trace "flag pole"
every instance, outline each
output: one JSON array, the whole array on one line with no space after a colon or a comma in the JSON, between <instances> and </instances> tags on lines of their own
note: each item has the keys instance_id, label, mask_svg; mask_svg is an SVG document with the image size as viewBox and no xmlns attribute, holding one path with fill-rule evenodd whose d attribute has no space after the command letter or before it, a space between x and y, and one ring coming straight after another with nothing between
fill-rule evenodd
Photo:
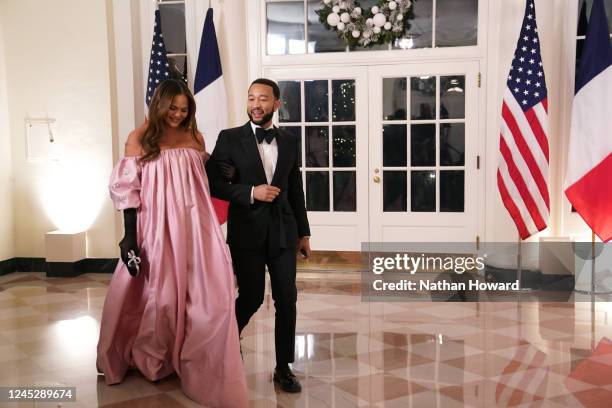
<instances>
[{"instance_id":1,"label":"flag pole","mask_svg":"<svg viewBox=\"0 0 612 408\"><path fill-rule=\"evenodd\" d=\"M519 233L517 241L517 277L519 289L518 288L519 294L519 298L521 292L529 292L533 290L533 288L523 288L522 271L522 243L523 241Z\"/></svg>"},{"instance_id":2,"label":"flag pole","mask_svg":"<svg viewBox=\"0 0 612 408\"><path fill-rule=\"evenodd\" d=\"M519 291L523 290L522 285L522 240L519 233L518 237L517 246L517 272L519 285Z\"/></svg>"},{"instance_id":3,"label":"flag pole","mask_svg":"<svg viewBox=\"0 0 612 408\"><path fill-rule=\"evenodd\" d=\"M591 232L592 232L591 248L592 252L591 283L591 292L594 296L595 292L595 257L596 259L595 250L596 245L595 240L595 232L592 228Z\"/></svg>"},{"instance_id":4,"label":"flag pole","mask_svg":"<svg viewBox=\"0 0 612 408\"><path fill-rule=\"evenodd\" d=\"M591 248L592 252L591 277L591 336L591 349L594 350L595 344L595 298L595 257L596 259L595 250L595 232L592 228L591 232L592 232Z\"/></svg>"},{"instance_id":5,"label":"flag pole","mask_svg":"<svg viewBox=\"0 0 612 408\"><path fill-rule=\"evenodd\" d=\"M597 249L596 241L596 237L595 230L591 229L592 233L591 240L591 284L590 290L586 289L575 289L574 291L581 294L587 295L591 295L591 302L594 303L595 301L595 295L608 295L612 294L612 290L603 290L597 291L595 286L596 268L596 247Z\"/></svg>"}]
</instances>

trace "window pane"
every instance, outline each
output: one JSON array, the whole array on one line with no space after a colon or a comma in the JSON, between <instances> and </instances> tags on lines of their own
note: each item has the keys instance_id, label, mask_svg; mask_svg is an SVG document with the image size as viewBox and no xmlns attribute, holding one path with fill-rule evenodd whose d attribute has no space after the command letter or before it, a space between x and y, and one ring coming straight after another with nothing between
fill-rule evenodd
<instances>
[{"instance_id":1,"label":"window pane","mask_svg":"<svg viewBox=\"0 0 612 408\"><path fill-rule=\"evenodd\" d=\"M577 35L586 35L587 28L590 17L592 7L593 3L593 0L579 0L578 5L578 26ZM603 0L604 5L606 12L608 23L608 31L612 34L612 0Z\"/></svg>"},{"instance_id":2,"label":"window pane","mask_svg":"<svg viewBox=\"0 0 612 408\"><path fill-rule=\"evenodd\" d=\"M465 117L465 76L441 76L440 79L441 94L440 101L440 119L459 119Z\"/></svg>"},{"instance_id":3,"label":"window pane","mask_svg":"<svg viewBox=\"0 0 612 408\"><path fill-rule=\"evenodd\" d=\"M578 73L578 72L583 49L585 40L581 39L577 40L576 47L576 61L575 72L576 78Z\"/></svg>"},{"instance_id":4,"label":"window pane","mask_svg":"<svg viewBox=\"0 0 612 408\"><path fill-rule=\"evenodd\" d=\"M302 154L301 143L301 126L280 126L279 128L286 132L290 135L290 137L296 138L298 142L298 166L302 166L301 158Z\"/></svg>"},{"instance_id":5,"label":"window pane","mask_svg":"<svg viewBox=\"0 0 612 408\"><path fill-rule=\"evenodd\" d=\"M328 121L328 80L312 80L310 81L304 81L305 101L305 113L307 122L311 122Z\"/></svg>"},{"instance_id":6,"label":"window pane","mask_svg":"<svg viewBox=\"0 0 612 408\"><path fill-rule=\"evenodd\" d=\"M167 53L174 54L182 54L186 53L186 42L185 19L185 4L160 4L159 7L164 43L166 47Z\"/></svg>"},{"instance_id":7,"label":"window pane","mask_svg":"<svg viewBox=\"0 0 612 408\"><path fill-rule=\"evenodd\" d=\"M184 80L182 81L187 82L187 69L186 56L176 56L174 57L168 57L168 62L170 66L170 74L171 78Z\"/></svg>"},{"instance_id":8,"label":"window pane","mask_svg":"<svg viewBox=\"0 0 612 408\"><path fill-rule=\"evenodd\" d=\"M362 46L354 47L350 47L350 51L361 51L384 50L388 50L389 48L387 44L381 44L379 45L375 45L371 47L360 47ZM373 6L378 5L379 1L377 0L360 0L359 2L360 6L363 11L370 10Z\"/></svg>"},{"instance_id":9,"label":"window pane","mask_svg":"<svg viewBox=\"0 0 612 408\"><path fill-rule=\"evenodd\" d=\"M358 2L361 4L361 8L364 10L368 10L372 8L373 6L377 5L379 1L377 0L362 0Z\"/></svg>"},{"instance_id":10,"label":"window pane","mask_svg":"<svg viewBox=\"0 0 612 408\"><path fill-rule=\"evenodd\" d=\"M308 53L335 52L345 51L346 48L343 42L337 35L335 31L326 29L324 25L319 21L319 17L314 11L321 8L321 2L318 0L308 0Z\"/></svg>"},{"instance_id":11,"label":"window pane","mask_svg":"<svg viewBox=\"0 0 612 408\"><path fill-rule=\"evenodd\" d=\"M280 100L281 104L278 113L280 123L281 122L301 122L301 98L300 81L279 81L278 83L280 90Z\"/></svg>"},{"instance_id":12,"label":"window pane","mask_svg":"<svg viewBox=\"0 0 612 408\"><path fill-rule=\"evenodd\" d=\"M464 212L464 170L449 170L447 171L440 171L440 212Z\"/></svg>"},{"instance_id":13,"label":"window pane","mask_svg":"<svg viewBox=\"0 0 612 408\"><path fill-rule=\"evenodd\" d=\"M436 166L435 124L423 124L421 125L411 125L411 166Z\"/></svg>"},{"instance_id":14,"label":"window pane","mask_svg":"<svg viewBox=\"0 0 612 408\"><path fill-rule=\"evenodd\" d=\"M434 119L435 109L436 85L436 77L424 75L424 76L410 78L411 89L410 99L411 97L411 119Z\"/></svg>"},{"instance_id":15,"label":"window pane","mask_svg":"<svg viewBox=\"0 0 612 408\"><path fill-rule=\"evenodd\" d=\"M390 166L407 166L407 125L385 125L383 128L383 166L389 167Z\"/></svg>"},{"instance_id":16,"label":"window pane","mask_svg":"<svg viewBox=\"0 0 612 408\"><path fill-rule=\"evenodd\" d=\"M403 212L407 211L407 171L383 171L383 212Z\"/></svg>"},{"instance_id":17,"label":"window pane","mask_svg":"<svg viewBox=\"0 0 612 408\"><path fill-rule=\"evenodd\" d=\"M333 121L355 121L355 80L332 80L332 113Z\"/></svg>"},{"instance_id":18,"label":"window pane","mask_svg":"<svg viewBox=\"0 0 612 408\"><path fill-rule=\"evenodd\" d=\"M432 17L433 5L432 0L419 0L413 3L413 8L414 18L410 22L410 28L405 38L396 40L394 44L394 48L407 49L432 47Z\"/></svg>"},{"instance_id":19,"label":"window pane","mask_svg":"<svg viewBox=\"0 0 612 408\"><path fill-rule=\"evenodd\" d=\"M356 172L352 171L333 171L334 211L356 211Z\"/></svg>"},{"instance_id":20,"label":"window pane","mask_svg":"<svg viewBox=\"0 0 612 408\"><path fill-rule=\"evenodd\" d=\"M329 172L310 171L306 173L306 201L308 211L329 211L330 206L329 203Z\"/></svg>"},{"instance_id":21,"label":"window pane","mask_svg":"<svg viewBox=\"0 0 612 408\"><path fill-rule=\"evenodd\" d=\"M416 212L431 212L435 211L436 195L435 197L436 192L435 171L411 171L411 211Z\"/></svg>"},{"instance_id":22,"label":"window pane","mask_svg":"<svg viewBox=\"0 0 612 408\"><path fill-rule=\"evenodd\" d=\"M455 123L451 124L447 123L442 123L440 126L440 166L463 166L465 163L465 125L462 123Z\"/></svg>"},{"instance_id":23,"label":"window pane","mask_svg":"<svg viewBox=\"0 0 612 408\"><path fill-rule=\"evenodd\" d=\"M328 150L329 152L328 135L329 132L328 127L306 126L306 131L305 149L306 167L328 167L329 163L329 157Z\"/></svg>"},{"instance_id":24,"label":"window pane","mask_svg":"<svg viewBox=\"0 0 612 408\"><path fill-rule=\"evenodd\" d=\"M305 54L304 12L304 6L303 2L289 1L279 2L267 3L266 13L267 19L267 54L272 55L295 54Z\"/></svg>"},{"instance_id":25,"label":"window pane","mask_svg":"<svg viewBox=\"0 0 612 408\"><path fill-rule=\"evenodd\" d=\"M407 103L407 96L406 94L407 82L406 78L383 78L383 120L405 120L407 117L406 109Z\"/></svg>"},{"instance_id":26,"label":"window pane","mask_svg":"<svg viewBox=\"0 0 612 408\"><path fill-rule=\"evenodd\" d=\"M464 46L477 45L478 4L478 0L436 0L436 47Z\"/></svg>"},{"instance_id":27,"label":"window pane","mask_svg":"<svg viewBox=\"0 0 612 408\"><path fill-rule=\"evenodd\" d=\"M332 126L333 146L333 167L356 167L355 136L355 126Z\"/></svg>"}]
</instances>

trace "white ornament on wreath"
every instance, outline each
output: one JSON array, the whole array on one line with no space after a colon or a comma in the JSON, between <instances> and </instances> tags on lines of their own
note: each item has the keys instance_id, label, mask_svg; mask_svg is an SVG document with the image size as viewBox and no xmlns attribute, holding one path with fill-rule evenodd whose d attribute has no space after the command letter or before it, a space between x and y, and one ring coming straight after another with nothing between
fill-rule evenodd
<instances>
[{"instance_id":1,"label":"white ornament on wreath","mask_svg":"<svg viewBox=\"0 0 612 408\"><path fill-rule=\"evenodd\" d=\"M379 8L378 6L374 6L371 8L371 12L374 14L380 13L379 12Z\"/></svg>"},{"instance_id":2,"label":"white ornament on wreath","mask_svg":"<svg viewBox=\"0 0 612 408\"><path fill-rule=\"evenodd\" d=\"M374 14L373 21L375 26L381 27L385 25L386 21L386 17L383 13L379 13L375 15Z\"/></svg>"},{"instance_id":3,"label":"white ornament on wreath","mask_svg":"<svg viewBox=\"0 0 612 408\"><path fill-rule=\"evenodd\" d=\"M397 14L396 16L396 20L398 21L402 21L403 19L403 15L401 14Z\"/></svg>"},{"instance_id":4,"label":"white ornament on wreath","mask_svg":"<svg viewBox=\"0 0 612 408\"><path fill-rule=\"evenodd\" d=\"M343 31L345 28L345 24L343 22L339 22L337 25L337 28L339 31Z\"/></svg>"},{"instance_id":5,"label":"white ornament on wreath","mask_svg":"<svg viewBox=\"0 0 612 408\"><path fill-rule=\"evenodd\" d=\"M389 9L391 10L395 10L397 6L397 3L394 1L390 1L388 4Z\"/></svg>"},{"instance_id":6,"label":"white ornament on wreath","mask_svg":"<svg viewBox=\"0 0 612 408\"><path fill-rule=\"evenodd\" d=\"M340 8L343 9L347 9L347 3L344 1L340 3Z\"/></svg>"},{"instance_id":7,"label":"white ornament on wreath","mask_svg":"<svg viewBox=\"0 0 612 408\"><path fill-rule=\"evenodd\" d=\"M350 21L350 15L346 12L345 12L340 15L340 20L344 23L346 24L347 23Z\"/></svg>"},{"instance_id":8,"label":"white ornament on wreath","mask_svg":"<svg viewBox=\"0 0 612 408\"><path fill-rule=\"evenodd\" d=\"M362 12L361 8L360 7L356 7L353 11L356 16L361 16Z\"/></svg>"},{"instance_id":9,"label":"white ornament on wreath","mask_svg":"<svg viewBox=\"0 0 612 408\"><path fill-rule=\"evenodd\" d=\"M390 30L392 28L392 24L390 22L386 22L383 27L384 27L385 30Z\"/></svg>"},{"instance_id":10,"label":"white ornament on wreath","mask_svg":"<svg viewBox=\"0 0 612 408\"><path fill-rule=\"evenodd\" d=\"M355 30L353 31L352 32L352 36L355 38L359 38L360 34L361 35L360 31L356 30Z\"/></svg>"},{"instance_id":11,"label":"white ornament on wreath","mask_svg":"<svg viewBox=\"0 0 612 408\"><path fill-rule=\"evenodd\" d=\"M372 18L368 18L366 21L366 26L371 27L374 25L373 19Z\"/></svg>"},{"instance_id":12,"label":"white ornament on wreath","mask_svg":"<svg viewBox=\"0 0 612 408\"><path fill-rule=\"evenodd\" d=\"M374 26L373 31L375 34L379 34L381 32L381 28L379 27L375 27Z\"/></svg>"},{"instance_id":13,"label":"white ornament on wreath","mask_svg":"<svg viewBox=\"0 0 612 408\"><path fill-rule=\"evenodd\" d=\"M337 6L333 6L332 11L337 14L340 12L340 7L336 5Z\"/></svg>"},{"instance_id":14,"label":"white ornament on wreath","mask_svg":"<svg viewBox=\"0 0 612 408\"><path fill-rule=\"evenodd\" d=\"M330 26L335 27L337 26L340 21L340 17L335 13L330 13L327 18L327 22Z\"/></svg>"}]
</instances>

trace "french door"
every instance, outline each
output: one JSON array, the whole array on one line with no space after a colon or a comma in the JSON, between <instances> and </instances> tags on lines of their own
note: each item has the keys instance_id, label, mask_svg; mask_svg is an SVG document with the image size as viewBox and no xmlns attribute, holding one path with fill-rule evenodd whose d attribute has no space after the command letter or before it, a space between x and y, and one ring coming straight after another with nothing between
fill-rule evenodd
<instances>
[{"instance_id":1,"label":"french door","mask_svg":"<svg viewBox=\"0 0 612 408\"><path fill-rule=\"evenodd\" d=\"M477 63L432 64L289 68L268 68L265 75L278 81L281 91L281 106L276 119L280 127L301 140L301 167L314 249L359 251L363 241L388 242L473 241L476 235L478 206L477 159L478 144L477 95Z\"/></svg>"},{"instance_id":2,"label":"french door","mask_svg":"<svg viewBox=\"0 0 612 408\"><path fill-rule=\"evenodd\" d=\"M474 242L477 234L478 188L478 157L477 84L478 64L473 62L456 63L389 65L369 69L369 190L370 242Z\"/></svg>"}]
</instances>

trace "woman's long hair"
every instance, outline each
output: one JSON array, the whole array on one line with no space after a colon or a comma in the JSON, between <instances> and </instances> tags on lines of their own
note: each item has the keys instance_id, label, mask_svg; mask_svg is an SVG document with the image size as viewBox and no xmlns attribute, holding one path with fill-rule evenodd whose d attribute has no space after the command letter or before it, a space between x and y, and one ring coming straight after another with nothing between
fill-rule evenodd
<instances>
[{"instance_id":1,"label":"woman's long hair","mask_svg":"<svg viewBox=\"0 0 612 408\"><path fill-rule=\"evenodd\" d=\"M149 104L148 119L148 125L140 141L143 150L142 161L148 161L156 159L160 153L160 141L165 129L165 119L171 105L173 98L179 95L184 95L188 101L188 112L187 116L179 126L185 131L189 131L194 140L199 144L201 144L197 137L197 127L195 117L196 106L195 101L190 91L185 83L179 80L169 79L160 83L156 89L152 98Z\"/></svg>"}]
</instances>

